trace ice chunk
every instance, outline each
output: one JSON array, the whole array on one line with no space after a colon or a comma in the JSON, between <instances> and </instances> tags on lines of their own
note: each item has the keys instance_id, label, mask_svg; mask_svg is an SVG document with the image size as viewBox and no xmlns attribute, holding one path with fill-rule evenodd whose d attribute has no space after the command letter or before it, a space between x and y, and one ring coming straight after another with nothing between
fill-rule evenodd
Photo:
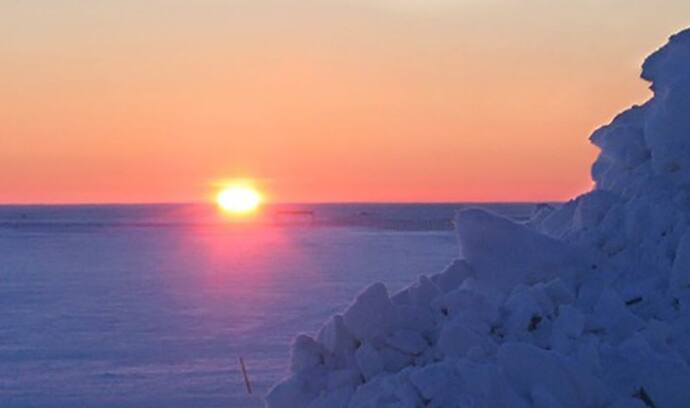
<instances>
[{"instance_id":1,"label":"ice chunk","mask_svg":"<svg viewBox=\"0 0 690 408\"><path fill-rule=\"evenodd\" d=\"M396 315L392 302L390 301L386 287L381 283L375 283L359 294L352 305L346 311L343 317L345 325L356 338L361 340L372 339L378 336L385 335L391 328L394 322Z\"/></svg>"},{"instance_id":2,"label":"ice chunk","mask_svg":"<svg viewBox=\"0 0 690 408\"><path fill-rule=\"evenodd\" d=\"M401 352L416 355L422 353L428 346L427 342L418 332L410 330L397 330L386 339L386 343L391 347Z\"/></svg>"},{"instance_id":3,"label":"ice chunk","mask_svg":"<svg viewBox=\"0 0 690 408\"><path fill-rule=\"evenodd\" d=\"M323 364L325 360L323 347L310 336L302 334L295 338L291 348L291 371L296 372L315 367Z\"/></svg>"},{"instance_id":4,"label":"ice chunk","mask_svg":"<svg viewBox=\"0 0 690 408\"><path fill-rule=\"evenodd\" d=\"M353 369L341 369L339 370L333 370L329 371L328 375L327 384L327 390L333 390L343 388L353 388L361 382L361 378L359 372Z\"/></svg>"},{"instance_id":5,"label":"ice chunk","mask_svg":"<svg viewBox=\"0 0 690 408\"><path fill-rule=\"evenodd\" d=\"M504 326L506 334L511 335L517 335L537 330L542 322L546 319L546 312L540 305L537 299L529 288L517 286L513 291L503 306L506 317L504 321Z\"/></svg>"},{"instance_id":6,"label":"ice chunk","mask_svg":"<svg viewBox=\"0 0 690 408\"><path fill-rule=\"evenodd\" d=\"M386 398L390 396L390 395L384 387L384 380L382 376L379 376L357 388L349 403L348 407L376 408L384 405Z\"/></svg>"},{"instance_id":7,"label":"ice chunk","mask_svg":"<svg viewBox=\"0 0 690 408\"><path fill-rule=\"evenodd\" d=\"M410 365L414 360L414 356L410 354L401 351L395 348L388 346L383 346L379 351L383 361L384 369L390 372L396 372L401 370L408 365Z\"/></svg>"},{"instance_id":8,"label":"ice chunk","mask_svg":"<svg viewBox=\"0 0 690 408\"><path fill-rule=\"evenodd\" d=\"M326 385L327 372L322 368L311 368L303 371L293 376L274 386L268 393L265 398L266 404L269 408L289 408L306 406L318 396L321 391L325 389Z\"/></svg>"},{"instance_id":9,"label":"ice chunk","mask_svg":"<svg viewBox=\"0 0 690 408\"><path fill-rule=\"evenodd\" d=\"M651 348L644 336L638 334L626 340L617 348L611 348L603 355L603 360L607 362L607 379L612 386L619 394L632 396L641 400L651 402L654 406L663 407L684 407L690 399L690 371L685 363L673 355L660 354Z\"/></svg>"},{"instance_id":10,"label":"ice chunk","mask_svg":"<svg viewBox=\"0 0 690 408\"><path fill-rule=\"evenodd\" d=\"M563 305L559 307L559 314L554 324L553 330L573 338L581 335L584 329L585 323L585 316L576 308L570 305Z\"/></svg>"},{"instance_id":11,"label":"ice chunk","mask_svg":"<svg viewBox=\"0 0 690 408\"><path fill-rule=\"evenodd\" d=\"M530 397L533 390L540 388L548 390L553 400L565 407L591 407L602 406L609 401L605 387L590 373L574 362L565 358L554 352L542 350L529 344L513 343L505 343L498 352L498 363L506 376L518 393L526 398Z\"/></svg>"},{"instance_id":12,"label":"ice chunk","mask_svg":"<svg viewBox=\"0 0 690 408\"><path fill-rule=\"evenodd\" d=\"M551 343L553 349L562 353L570 354L578 341L584 330L586 318L578 309L571 305L560 305L558 316L553 325Z\"/></svg>"},{"instance_id":13,"label":"ice chunk","mask_svg":"<svg viewBox=\"0 0 690 408\"><path fill-rule=\"evenodd\" d=\"M459 240L465 258L475 272L477 282L484 287L507 291L520 284L531 284L552 279L560 275L566 275L582 268L586 263L586 255L562 242L549 237L502 217L480 209L472 209L459 212L456 218Z\"/></svg>"},{"instance_id":14,"label":"ice chunk","mask_svg":"<svg viewBox=\"0 0 690 408\"><path fill-rule=\"evenodd\" d=\"M444 391L446 387L452 380L455 374L455 367L449 363L443 362L430 365L415 371L410 376L410 380L426 400L431 400Z\"/></svg>"},{"instance_id":15,"label":"ice chunk","mask_svg":"<svg viewBox=\"0 0 690 408\"><path fill-rule=\"evenodd\" d=\"M446 269L439 274L434 276L435 282L443 293L446 293L457 288L469 277L473 275L473 271L465 259L459 259L453 261Z\"/></svg>"},{"instance_id":16,"label":"ice chunk","mask_svg":"<svg viewBox=\"0 0 690 408\"><path fill-rule=\"evenodd\" d=\"M432 305L437 312L446 317L474 329L479 330L488 329L498 318L498 309L497 302L488 298L486 294L480 293L472 290L459 288L437 298Z\"/></svg>"},{"instance_id":17,"label":"ice chunk","mask_svg":"<svg viewBox=\"0 0 690 408\"><path fill-rule=\"evenodd\" d=\"M428 307L433 299L437 297L441 292L439 288L428 278L423 275L419 277L419 283L409 288L410 298L412 304L418 307Z\"/></svg>"},{"instance_id":18,"label":"ice chunk","mask_svg":"<svg viewBox=\"0 0 690 408\"><path fill-rule=\"evenodd\" d=\"M554 304L571 304L575 302L575 295L573 289L566 285L559 277L555 279L550 281L544 285L544 290Z\"/></svg>"},{"instance_id":19,"label":"ice chunk","mask_svg":"<svg viewBox=\"0 0 690 408\"><path fill-rule=\"evenodd\" d=\"M495 362L483 362L479 363L460 358L456 366L456 375L458 380L454 382L456 389L449 389L448 394L455 398L451 400L459 400L469 406L486 407L486 408L495 407L528 408L532 406L519 396L515 392L509 384L506 378L501 372Z\"/></svg>"},{"instance_id":20,"label":"ice chunk","mask_svg":"<svg viewBox=\"0 0 690 408\"><path fill-rule=\"evenodd\" d=\"M357 388L356 392L353 396L348 406L352 408L363 408L396 407L413 408L420 405L418 395L403 373L386 376L379 376Z\"/></svg>"},{"instance_id":21,"label":"ice chunk","mask_svg":"<svg viewBox=\"0 0 690 408\"><path fill-rule=\"evenodd\" d=\"M395 327L402 329L410 329L421 333L432 330L436 324L436 320L430 308L426 307L420 307L404 305L396 306L396 320Z\"/></svg>"},{"instance_id":22,"label":"ice chunk","mask_svg":"<svg viewBox=\"0 0 690 408\"><path fill-rule=\"evenodd\" d=\"M480 333L473 330L458 322L454 321L444 326L441 331L438 343L438 348L446 357L461 357L466 355L471 350L476 349L487 353L492 350L493 345L489 337L484 333Z\"/></svg>"},{"instance_id":23,"label":"ice chunk","mask_svg":"<svg viewBox=\"0 0 690 408\"><path fill-rule=\"evenodd\" d=\"M356 362L365 380L369 381L384 369L383 359L379 353L372 345L366 342L359 347L355 353Z\"/></svg>"},{"instance_id":24,"label":"ice chunk","mask_svg":"<svg viewBox=\"0 0 690 408\"><path fill-rule=\"evenodd\" d=\"M639 330L645 325L639 318L629 311L624 302L614 290L607 288L602 292L598 302L588 322L588 330L599 331L615 342L619 342L629 337L638 330Z\"/></svg>"},{"instance_id":25,"label":"ice chunk","mask_svg":"<svg viewBox=\"0 0 690 408\"><path fill-rule=\"evenodd\" d=\"M336 368L344 367L349 365L355 349L356 341L350 332L345 326L344 321L341 315L334 315L321 329L317 337L318 341L323 347L327 351L326 362Z\"/></svg>"},{"instance_id":26,"label":"ice chunk","mask_svg":"<svg viewBox=\"0 0 690 408\"><path fill-rule=\"evenodd\" d=\"M345 386L327 393L323 392L306 407L308 408L344 408L348 407L351 398L354 393L354 387L349 386ZM299 405L294 405L294 407L301 406Z\"/></svg>"}]
</instances>

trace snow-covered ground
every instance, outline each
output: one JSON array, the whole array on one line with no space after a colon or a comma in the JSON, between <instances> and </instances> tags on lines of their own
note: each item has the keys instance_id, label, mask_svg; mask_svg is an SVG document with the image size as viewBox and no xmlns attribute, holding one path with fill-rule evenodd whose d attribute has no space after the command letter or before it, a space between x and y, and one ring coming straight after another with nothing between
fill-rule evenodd
<instances>
[{"instance_id":1,"label":"snow-covered ground","mask_svg":"<svg viewBox=\"0 0 690 408\"><path fill-rule=\"evenodd\" d=\"M462 256L442 272L419 277L418 282L400 291L377 282L364 289L344 311L329 318L315 336L299 335L293 340L290 375L266 395L269 407L574 407L690 407L690 115L690 29L673 36L668 44L651 55L643 65L642 78L650 82L654 95L647 103L628 109L592 135L591 141L602 150L591 171L597 188L557 208L544 207L527 223L517 223L494 213L479 209L458 212L456 225Z\"/></svg>"},{"instance_id":2,"label":"snow-covered ground","mask_svg":"<svg viewBox=\"0 0 690 408\"><path fill-rule=\"evenodd\" d=\"M457 205L361 205L291 206L285 207L315 210L315 220L290 220L288 215L257 223L234 225L218 219L214 209L203 206L0 207L0 406L166 406L241 407L262 406L261 396L288 371L289 343L295 332L315 332L328 316L343 308L360 289L373 281L382 281L395 290L401 288L418 275L441 269L458 253L450 221ZM239 370L238 357L244 356L256 397L247 397ZM493 209L513 217L524 217L532 207L497 205Z\"/></svg>"}]
</instances>

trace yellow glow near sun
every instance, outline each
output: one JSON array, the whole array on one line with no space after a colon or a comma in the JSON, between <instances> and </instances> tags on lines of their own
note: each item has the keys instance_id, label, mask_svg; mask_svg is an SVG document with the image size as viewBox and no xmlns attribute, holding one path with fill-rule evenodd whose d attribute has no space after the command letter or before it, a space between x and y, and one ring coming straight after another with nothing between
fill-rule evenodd
<instances>
[{"instance_id":1,"label":"yellow glow near sun","mask_svg":"<svg viewBox=\"0 0 690 408\"><path fill-rule=\"evenodd\" d=\"M244 214L249 214L255 212L258 208L263 200L261 194L255 189L249 186L235 185L237 186L230 186L225 188L218 193L216 199L217 205L223 210L230 213L239 215Z\"/></svg>"}]
</instances>

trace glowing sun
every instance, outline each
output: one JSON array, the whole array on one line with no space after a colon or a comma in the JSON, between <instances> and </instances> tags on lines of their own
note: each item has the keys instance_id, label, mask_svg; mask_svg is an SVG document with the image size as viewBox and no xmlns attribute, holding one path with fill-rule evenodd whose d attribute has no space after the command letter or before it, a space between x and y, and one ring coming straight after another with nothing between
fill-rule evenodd
<instances>
[{"instance_id":1,"label":"glowing sun","mask_svg":"<svg viewBox=\"0 0 690 408\"><path fill-rule=\"evenodd\" d=\"M255 212L262 202L262 197L260 193L252 187L246 186L231 186L225 188L218 193L216 197L217 205L224 211L235 214L249 214Z\"/></svg>"}]
</instances>

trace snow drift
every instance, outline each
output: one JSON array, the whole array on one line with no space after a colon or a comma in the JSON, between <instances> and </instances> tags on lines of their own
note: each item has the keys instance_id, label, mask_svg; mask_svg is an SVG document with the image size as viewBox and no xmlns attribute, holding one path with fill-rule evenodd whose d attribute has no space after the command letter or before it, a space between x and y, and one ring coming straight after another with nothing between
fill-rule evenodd
<instances>
[{"instance_id":1,"label":"snow drift","mask_svg":"<svg viewBox=\"0 0 690 408\"><path fill-rule=\"evenodd\" d=\"M469 210L458 213L456 223L462 256L437 275L419 277L419 282L391 296L380 282L365 289L342 315L332 316L315 338L300 334L292 345L291 375L271 390L265 399L269 407L653 407L687 407L690 400L690 128L690 29L672 36L668 44L648 57L643 66L642 78L650 82L654 96L644 104L625 111L592 135L591 141L602 150L592 169L595 189L557 208L543 207L525 226L482 210Z\"/></svg>"}]
</instances>

